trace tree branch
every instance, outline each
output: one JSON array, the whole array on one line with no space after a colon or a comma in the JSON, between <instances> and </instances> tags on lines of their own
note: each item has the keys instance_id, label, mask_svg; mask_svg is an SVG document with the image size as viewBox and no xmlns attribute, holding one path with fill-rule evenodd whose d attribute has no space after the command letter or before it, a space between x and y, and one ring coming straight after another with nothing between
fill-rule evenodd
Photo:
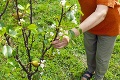
<instances>
[{"instance_id":1,"label":"tree branch","mask_svg":"<svg viewBox=\"0 0 120 80\"><path fill-rule=\"evenodd\" d=\"M32 24L32 0L29 0L30 6L30 24Z\"/></svg>"},{"instance_id":2,"label":"tree branch","mask_svg":"<svg viewBox=\"0 0 120 80\"><path fill-rule=\"evenodd\" d=\"M43 38L44 38L44 39L42 43L43 43L42 53L44 53L45 45L44 41L45 39L45 34Z\"/></svg>"},{"instance_id":3,"label":"tree branch","mask_svg":"<svg viewBox=\"0 0 120 80\"><path fill-rule=\"evenodd\" d=\"M32 41L30 45L30 49L29 50L33 49L32 48L33 43L35 42L34 37L34 35L32 35Z\"/></svg>"},{"instance_id":4,"label":"tree branch","mask_svg":"<svg viewBox=\"0 0 120 80\"><path fill-rule=\"evenodd\" d=\"M38 68L37 66L37 68L33 73L32 71L31 75L34 75L36 72L37 74Z\"/></svg>"},{"instance_id":5,"label":"tree branch","mask_svg":"<svg viewBox=\"0 0 120 80\"><path fill-rule=\"evenodd\" d=\"M15 0L16 11L17 13L18 21L20 21L19 12L18 6L18 2L19 1ZM20 24L19 23L19 25L20 25Z\"/></svg>"},{"instance_id":6,"label":"tree branch","mask_svg":"<svg viewBox=\"0 0 120 80\"><path fill-rule=\"evenodd\" d=\"M11 45L10 40L10 36L9 36L5 33L4 35L8 45L10 46Z\"/></svg>"},{"instance_id":7,"label":"tree branch","mask_svg":"<svg viewBox=\"0 0 120 80\"><path fill-rule=\"evenodd\" d=\"M62 9L61 16L59 22L59 23L56 29L56 33L54 38L53 41L57 38L59 32L59 28L60 26L64 15L62 14L64 14L64 10L62 6ZM40 59L43 60L44 58L45 53L52 47L52 44L50 44L50 46L43 50L42 49L42 54ZM45 44L43 42L43 48Z\"/></svg>"},{"instance_id":8,"label":"tree branch","mask_svg":"<svg viewBox=\"0 0 120 80\"><path fill-rule=\"evenodd\" d=\"M64 15L62 16L66 15L67 12L69 12L74 5L75 4L71 5L67 11L62 14Z\"/></svg>"},{"instance_id":9,"label":"tree branch","mask_svg":"<svg viewBox=\"0 0 120 80\"><path fill-rule=\"evenodd\" d=\"M18 51L18 45L16 48L16 53L17 53L15 57L16 61L20 64L23 70L28 74L30 73L28 71L22 63L20 59L19 60Z\"/></svg>"},{"instance_id":10,"label":"tree branch","mask_svg":"<svg viewBox=\"0 0 120 80\"><path fill-rule=\"evenodd\" d=\"M5 7L3 11L0 15L0 20L1 18L5 12L9 3L9 0L7 0Z\"/></svg>"},{"instance_id":11,"label":"tree branch","mask_svg":"<svg viewBox=\"0 0 120 80\"><path fill-rule=\"evenodd\" d=\"M28 37L25 31L25 28L22 29L23 40L24 38L24 43L26 50L26 54L27 52L29 62L31 62L31 60L30 56L31 58L30 53L30 49L28 45ZM32 67L30 63L29 71L31 71L31 67ZM32 46L31 45L31 47L32 47Z\"/></svg>"}]
</instances>

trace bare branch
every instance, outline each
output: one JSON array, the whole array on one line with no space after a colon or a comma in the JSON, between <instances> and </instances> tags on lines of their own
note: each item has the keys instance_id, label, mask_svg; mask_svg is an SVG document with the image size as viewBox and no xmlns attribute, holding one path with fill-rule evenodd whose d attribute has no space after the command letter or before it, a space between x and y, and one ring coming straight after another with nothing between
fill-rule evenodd
<instances>
[{"instance_id":1,"label":"bare branch","mask_svg":"<svg viewBox=\"0 0 120 80\"><path fill-rule=\"evenodd\" d=\"M30 49L28 50L31 50L32 46L35 41L34 39L34 35L32 35L32 41L30 45Z\"/></svg>"},{"instance_id":2,"label":"bare branch","mask_svg":"<svg viewBox=\"0 0 120 80\"><path fill-rule=\"evenodd\" d=\"M18 6L18 2L19 1L15 0L16 11L17 13L18 21L20 21L19 12Z\"/></svg>"},{"instance_id":3,"label":"bare branch","mask_svg":"<svg viewBox=\"0 0 120 80\"><path fill-rule=\"evenodd\" d=\"M0 20L1 18L6 11L7 7L9 3L9 0L7 0L5 7L3 11L0 15Z\"/></svg>"},{"instance_id":4,"label":"bare branch","mask_svg":"<svg viewBox=\"0 0 120 80\"><path fill-rule=\"evenodd\" d=\"M62 16L66 15L67 12L69 12L74 5L75 4L71 5L67 11L62 14L64 15Z\"/></svg>"},{"instance_id":5,"label":"bare branch","mask_svg":"<svg viewBox=\"0 0 120 80\"><path fill-rule=\"evenodd\" d=\"M26 54L27 52L29 62L31 62L31 60L30 56L31 58L30 54L30 50L28 44L28 37L25 31L25 28L22 29L23 40L24 38L24 43L26 50ZM29 69L30 67L29 71L31 71L31 67L32 67L30 63L30 65Z\"/></svg>"},{"instance_id":6,"label":"bare branch","mask_svg":"<svg viewBox=\"0 0 120 80\"><path fill-rule=\"evenodd\" d=\"M9 36L5 33L4 35L8 45L10 46L11 45L10 40L10 36Z\"/></svg>"},{"instance_id":7,"label":"bare branch","mask_svg":"<svg viewBox=\"0 0 120 80\"><path fill-rule=\"evenodd\" d=\"M18 51L18 45L16 48L16 53L17 53L15 57L16 61L20 64L23 70L28 74L29 74L28 70L27 70L19 58Z\"/></svg>"},{"instance_id":8,"label":"bare branch","mask_svg":"<svg viewBox=\"0 0 120 80\"><path fill-rule=\"evenodd\" d=\"M37 68L33 73L32 71L31 75L34 75L36 72L37 74L38 68L37 66Z\"/></svg>"},{"instance_id":9,"label":"bare branch","mask_svg":"<svg viewBox=\"0 0 120 80\"><path fill-rule=\"evenodd\" d=\"M43 43L42 41L43 44L42 53L44 53L45 45L44 40L45 40L45 36L44 34L44 38Z\"/></svg>"},{"instance_id":10,"label":"bare branch","mask_svg":"<svg viewBox=\"0 0 120 80\"><path fill-rule=\"evenodd\" d=\"M29 0L30 6L30 24L32 24L32 0Z\"/></svg>"},{"instance_id":11,"label":"bare branch","mask_svg":"<svg viewBox=\"0 0 120 80\"><path fill-rule=\"evenodd\" d=\"M57 38L59 32L59 28L60 26L64 15L62 14L64 14L64 10L62 6L62 9L61 16L59 22L59 23L56 29L56 33L54 38L53 41ZM42 54L40 59L43 60L44 58L45 53L52 47L52 44L50 44L50 46L45 49L42 50ZM44 43L43 41L43 48L45 44Z\"/></svg>"}]
</instances>

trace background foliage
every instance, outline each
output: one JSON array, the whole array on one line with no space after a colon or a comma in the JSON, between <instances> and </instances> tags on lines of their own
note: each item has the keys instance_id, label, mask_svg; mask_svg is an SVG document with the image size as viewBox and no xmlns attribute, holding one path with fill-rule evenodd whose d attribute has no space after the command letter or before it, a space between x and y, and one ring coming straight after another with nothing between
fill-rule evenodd
<instances>
[{"instance_id":1,"label":"background foliage","mask_svg":"<svg viewBox=\"0 0 120 80\"><path fill-rule=\"evenodd\" d=\"M46 60L44 69L40 68L39 67L39 71L34 75L32 76L33 80L80 80L81 75L82 75L86 68L86 59L83 42L83 35L82 35L72 41L71 41L69 45L63 49L59 49L61 50L51 48L45 55L45 60ZM40 34L38 37L38 33L37 35L36 30L33 30L33 34L36 35L34 39L37 41L33 44L33 47L31 53L31 57L34 58L39 58L41 52L42 46L40 45L42 45L41 41L43 40L43 35L47 33L48 32L54 32L56 30L54 29L49 28L49 26L55 23L58 24L55 19L60 18L61 10L60 4L60 0L33 0L33 23L37 25L38 29L39 32L40 30ZM15 61L14 57L8 58L4 57L4 56L2 53L2 49L4 45L5 43L6 45L5 38L2 36L0 36L0 80L27 80L27 76L25 72L24 72L19 64ZM12 31L8 33L12 36L12 38L16 43L13 44L19 44L19 50L20 58L24 64L28 62L27 57L27 55L25 51L23 40L20 30L19 31L20 26L17 25L17 22L12 15L12 14L16 12L14 4L12 1L10 2L6 12L2 17L2 23L3 21L7 30L11 29ZM120 44L120 37L119 35L116 41L115 46L110 63L110 65L108 71L105 76L105 80L120 80L120 48L119 50ZM19 11L25 14L24 17L25 21L23 24L24 27L29 26L29 9L26 8L29 7L28 1L26 0L20 0L19 3L21 5L25 8L27 9L25 10L21 10ZM61 28L65 29L63 30L69 29L76 26L76 24L72 23L68 20L65 17L61 24ZM78 8L78 12L76 14L76 18L79 25L79 18L81 14L80 9L80 7L77 1L73 0L68 0L67 3L67 5L77 4ZM5 5L7 0L0 0L0 11L2 11ZM53 37L49 34L50 35L46 36L47 38L45 41L45 42L48 47L51 40ZM19 34L16 35L20 38L15 39L16 34L14 31L14 29L18 29L18 31ZM15 53L17 52L13 52L13 55L17 54ZM33 70L35 69L33 66ZM29 40L32 41L32 39ZM1 33L2 35L2 30Z\"/></svg>"}]
</instances>

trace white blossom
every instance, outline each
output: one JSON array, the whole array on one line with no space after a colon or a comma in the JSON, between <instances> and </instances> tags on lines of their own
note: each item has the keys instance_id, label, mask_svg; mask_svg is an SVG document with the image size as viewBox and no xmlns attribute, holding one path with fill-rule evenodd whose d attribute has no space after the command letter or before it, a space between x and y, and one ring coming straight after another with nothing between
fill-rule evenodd
<instances>
[{"instance_id":1,"label":"white blossom","mask_svg":"<svg viewBox=\"0 0 120 80\"><path fill-rule=\"evenodd\" d=\"M66 2L66 0L61 0L60 3L62 6L65 6Z\"/></svg>"},{"instance_id":2,"label":"white blossom","mask_svg":"<svg viewBox=\"0 0 120 80\"><path fill-rule=\"evenodd\" d=\"M60 51L57 53L60 54Z\"/></svg>"},{"instance_id":3,"label":"white blossom","mask_svg":"<svg viewBox=\"0 0 120 80\"><path fill-rule=\"evenodd\" d=\"M63 28L60 28L60 31L63 31Z\"/></svg>"},{"instance_id":4,"label":"white blossom","mask_svg":"<svg viewBox=\"0 0 120 80\"><path fill-rule=\"evenodd\" d=\"M61 32L60 31L58 35L60 36L63 36L63 33Z\"/></svg>"},{"instance_id":5,"label":"white blossom","mask_svg":"<svg viewBox=\"0 0 120 80\"><path fill-rule=\"evenodd\" d=\"M56 26L56 24L53 24L49 27L51 28L55 28Z\"/></svg>"},{"instance_id":6,"label":"white blossom","mask_svg":"<svg viewBox=\"0 0 120 80\"><path fill-rule=\"evenodd\" d=\"M45 60L41 60L41 63L45 63L47 61Z\"/></svg>"},{"instance_id":7,"label":"white blossom","mask_svg":"<svg viewBox=\"0 0 120 80\"><path fill-rule=\"evenodd\" d=\"M74 4L74 5L71 11L67 13L68 19L72 20L72 23L77 24L76 18L75 15L77 11L77 4Z\"/></svg>"},{"instance_id":8,"label":"white blossom","mask_svg":"<svg viewBox=\"0 0 120 80\"><path fill-rule=\"evenodd\" d=\"M77 24L77 23L76 19L74 19L71 21L75 24Z\"/></svg>"},{"instance_id":9,"label":"white blossom","mask_svg":"<svg viewBox=\"0 0 120 80\"><path fill-rule=\"evenodd\" d=\"M51 54L55 55L57 53L54 52Z\"/></svg>"},{"instance_id":10,"label":"white blossom","mask_svg":"<svg viewBox=\"0 0 120 80\"><path fill-rule=\"evenodd\" d=\"M73 9L76 13L78 8L77 5L77 4L74 4Z\"/></svg>"},{"instance_id":11,"label":"white blossom","mask_svg":"<svg viewBox=\"0 0 120 80\"><path fill-rule=\"evenodd\" d=\"M44 68L45 66L42 62L40 65L41 68Z\"/></svg>"},{"instance_id":12,"label":"white blossom","mask_svg":"<svg viewBox=\"0 0 120 80\"><path fill-rule=\"evenodd\" d=\"M49 33L51 34L49 35L54 36L54 33L52 32Z\"/></svg>"},{"instance_id":13,"label":"white blossom","mask_svg":"<svg viewBox=\"0 0 120 80\"><path fill-rule=\"evenodd\" d=\"M24 19L20 19L21 24L22 22L26 22L25 21Z\"/></svg>"},{"instance_id":14,"label":"white blossom","mask_svg":"<svg viewBox=\"0 0 120 80\"><path fill-rule=\"evenodd\" d=\"M43 75L43 72L41 72L40 75Z\"/></svg>"},{"instance_id":15,"label":"white blossom","mask_svg":"<svg viewBox=\"0 0 120 80\"><path fill-rule=\"evenodd\" d=\"M58 49L57 48L57 53L60 54L60 50Z\"/></svg>"}]
</instances>

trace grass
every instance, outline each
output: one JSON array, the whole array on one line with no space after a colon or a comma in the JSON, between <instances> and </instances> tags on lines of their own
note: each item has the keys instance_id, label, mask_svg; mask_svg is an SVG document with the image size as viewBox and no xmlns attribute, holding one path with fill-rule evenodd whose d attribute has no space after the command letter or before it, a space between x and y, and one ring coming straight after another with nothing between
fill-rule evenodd
<instances>
[{"instance_id":1,"label":"grass","mask_svg":"<svg viewBox=\"0 0 120 80\"><path fill-rule=\"evenodd\" d=\"M60 54L57 53L57 52L53 54L48 52L46 55L45 60L46 58L45 68L43 69L39 68L39 72L38 72L33 76L33 80L80 80L81 77L83 73L86 69L87 65L86 64L86 56L84 47L83 42L83 37L81 34L81 36L77 38L72 41L71 42L66 48L62 49L60 49ZM4 58L3 54L1 52L0 55L0 80L27 80L27 78L25 74L17 63L18 62L14 62L14 66L9 63L8 64L8 59ZM116 41L114 49L110 63L109 68L105 76L104 80L120 80L120 48L119 50L120 44L120 36L118 36ZM51 9L56 8L54 4L52 7L51 5ZM70 0L70 1L74 3L74 0ZM0 51L1 49L2 48L0 44ZM43 3L43 5L41 5L45 8ZM78 18L77 18L79 22L79 16ZM40 0L41 2L43 1L41 0ZM45 15L44 15L45 17L47 16ZM37 16L39 19L38 15ZM42 9L44 8L40 8ZM80 15L76 15L78 16Z\"/></svg>"}]
</instances>

